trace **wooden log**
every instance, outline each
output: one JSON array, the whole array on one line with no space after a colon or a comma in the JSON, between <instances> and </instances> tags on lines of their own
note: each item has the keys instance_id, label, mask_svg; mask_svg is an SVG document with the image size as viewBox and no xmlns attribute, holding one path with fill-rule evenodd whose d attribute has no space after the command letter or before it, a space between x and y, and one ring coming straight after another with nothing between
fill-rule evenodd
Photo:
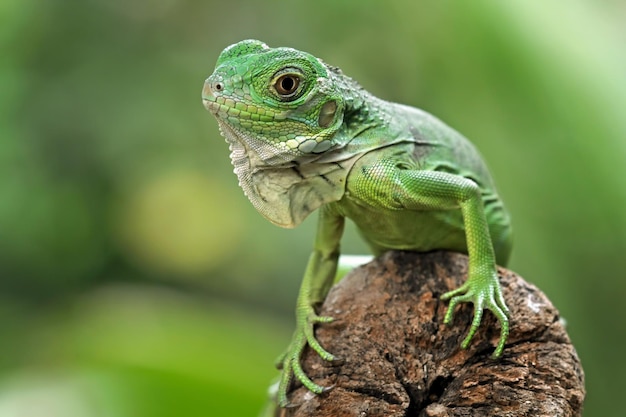
<instances>
[{"instance_id":1,"label":"wooden log","mask_svg":"<svg viewBox=\"0 0 626 417\"><path fill-rule=\"evenodd\" d=\"M334 387L320 396L296 385L290 395L291 407L276 411L275 415L283 417L372 417L533 416L581 416L585 394L583 370L556 309L542 292L508 269L499 269L504 296L511 311L510 317L511 331L502 358L492 360L491 355L499 337L500 325L491 313L486 312L479 330L467 351L459 348L473 316L472 304L458 306L452 326L442 325L448 303L440 300L442 294L461 285L467 275L467 259L465 255L449 252L417 253L393 251L351 272L331 290L319 313L336 318L333 323L318 325L316 332L319 341L330 352L343 359L334 365L323 361L308 348L303 356L303 368L317 384Z\"/></svg>"}]
</instances>

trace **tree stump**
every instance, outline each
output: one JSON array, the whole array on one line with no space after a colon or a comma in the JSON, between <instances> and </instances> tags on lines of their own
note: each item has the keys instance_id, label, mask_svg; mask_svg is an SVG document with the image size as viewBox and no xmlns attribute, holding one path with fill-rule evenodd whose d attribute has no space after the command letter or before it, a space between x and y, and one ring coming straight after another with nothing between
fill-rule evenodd
<instances>
[{"instance_id":1,"label":"tree stump","mask_svg":"<svg viewBox=\"0 0 626 417\"><path fill-rule=\"evenodd\" d=\"M499 337L500 325L490 312L485 312L480 328L467 351L459 348L473 316L473 305L465 303L458 307L451 327L442 324L448 303L440 300L442 294L461 285L467 275L467 256L443 251L424 254L395 251L386 254L350 273L331 290L319 313L336 319L333 323L317 325L316 334L323 347L343 360L333 364L325 362L309 349L303 355L303 368L317 384L334 387L320 396L297 385L289 395L293 406L276 412L280 417L361 417L542 416L580 416L585 395L583 371L576 352L569 339L556 309L542 292L511 271L500 268L499 273L505 299L511 311L510 318L511 332L502 357L496 360L490 357Z\"/></svg>"}]
</instances>

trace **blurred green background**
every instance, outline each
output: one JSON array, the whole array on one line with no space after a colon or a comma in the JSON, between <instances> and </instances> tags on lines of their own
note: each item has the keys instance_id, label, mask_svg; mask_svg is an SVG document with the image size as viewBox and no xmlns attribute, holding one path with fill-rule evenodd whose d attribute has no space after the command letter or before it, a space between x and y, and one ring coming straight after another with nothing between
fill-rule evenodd
<instances>
[{"instance_id":1,"label":"blurred green background","mask_svg":"<svg viewBox=\"0 0 626 417\"><path fill-rule=\"evenodd\" d=\"M252 416L262 407L267 384L274 375L273 360L289 340L297 288L313 240L314 217L296 230L277 229L256 213L237 186L224 142L211 115L201 105L200 90L223 47L246 38L258 38L273 46L289 46L308 51L339 67L379 97L424 108L467 135L483 152L513 217L517 238L511 267L544 290L569 322L569 331L586 371L588 393L585 415L619 416L625 375L626 215L626 3L617 0L552 2L530 1L278 1L2 0L0 10L0 417L65 417ZM351 228L343 244L346 253L366 250Z\"/></svg>"}]
</instances>

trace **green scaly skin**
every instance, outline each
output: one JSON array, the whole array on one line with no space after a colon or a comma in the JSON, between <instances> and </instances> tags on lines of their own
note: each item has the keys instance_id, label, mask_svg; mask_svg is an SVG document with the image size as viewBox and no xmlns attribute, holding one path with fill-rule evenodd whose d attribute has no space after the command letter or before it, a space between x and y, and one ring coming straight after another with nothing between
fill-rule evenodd
<instances>
[{"instance_id":1,"label":"green scaly skin","mask_svg":"<svg viewBox=\"0 0 626 417\"><path fill-rule=\"evenodd\" d=\"M381 100L368 93L339 70L306 53L289 48L270 48L259 40L245 40L226 48L218 59L215 70L205 83L202 96L204 105L217 119L221 132L230 145L232 162L242 188L256 209L271 222L283 227L295 227L314 210L319 209L318 231L298 296L296 312L297 326L290 345L279 361L283 371L277 393L278 404L283 407L289 404L287 393L293 376L315 394L326 389L313 382L301 368L300 357L307 344L326 361L337 359L319 344L314 335L314 325L332 321L331 317L319 317L313 307L324 300L334 280L345 218L351 218L376 256L389 250L431 251L440 249L463 252L469 255L468 279L461 287L442 296L443 300L451 300L443 322L450 325L456 305L465 302L474 303L475 313L470 329L460 347L467 348L479 327L484 309L490 310L500 321L502 334L492 356L501 356L509 332L508 309L503 299L496 269L496 262L505 266L511 249L511 231L509 219L481 157L469 141L434 117L418 109Z\"/></svg>"}]
</instances>

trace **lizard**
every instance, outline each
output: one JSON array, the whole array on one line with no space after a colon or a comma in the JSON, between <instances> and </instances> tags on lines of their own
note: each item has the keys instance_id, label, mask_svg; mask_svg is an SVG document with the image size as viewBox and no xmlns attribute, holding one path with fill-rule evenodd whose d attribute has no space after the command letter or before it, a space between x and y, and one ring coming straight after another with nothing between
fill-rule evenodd
<instances>
[{"instance_id":1,"label":"lizard","mask_svg":"<svg viewBox=\"0 0 626 417\"><path fill-rule=\"evenodd\" d=\"M338 359L317 341L314 331L316 325L332 322L333 318L316 314L316 307L323 302L335 279L340 252L339 248L346 217L353 222L375 256L390 250L426 251L441 250L459 251L468 255L468 277L462 286L440 296L449 302L443 322L451 325L456 305L466 302L474 303L474 316L461 348L467 348L480 325L484 310L490 310L500 322L500 337L492 356L501 357L509 331L509 310L502 295L496 265L506 266L511 250L512 230L509 217L480 154L469 140L434 116L417 108L378 99L341 71L308 53L287 47L273 48L258 40L243 40L224 49L218 57L214 71L205 81L202 92L203 104L216 118L222 135L229 145L231 161L240 186L256 210L272 223L285 228L295 228L314 210L320 213L312 252L305 270L296 304L296 328L289 346L277 363L281 371L276 399L281 407L289 406L288 391L294 378L317 395L328 389L313 382L301 368L301 356L307 344L326 362Z\"/></svg>"}]
</instances>

